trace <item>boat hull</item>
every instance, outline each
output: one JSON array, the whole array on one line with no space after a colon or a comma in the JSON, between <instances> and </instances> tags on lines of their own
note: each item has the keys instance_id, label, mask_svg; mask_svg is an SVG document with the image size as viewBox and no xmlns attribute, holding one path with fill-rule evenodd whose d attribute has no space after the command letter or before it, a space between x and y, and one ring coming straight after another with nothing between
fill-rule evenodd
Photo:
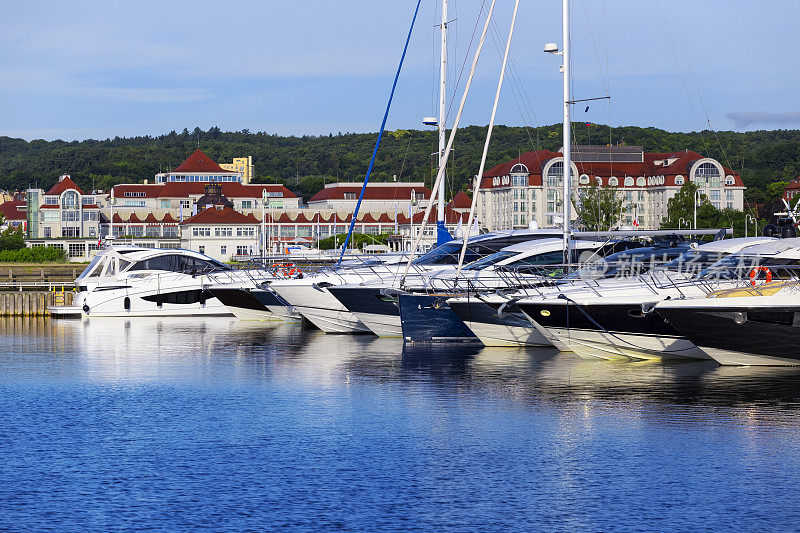
<instances>
[{"instance_id":1,"label":"boat hull","mask_svg":"<svg viewBox=\"0 0 800 533\"><path fill-rule=\"evenodd\" d=\"M353 313L349 311L323 286L306 283L302 284L274 284L270 286L279 297L287 302L301 315L314 325L325 333L338 334L371 333L370 331Z\"/></svg>"},{"instance_id":2,"label":"boat hull","mask_svg":"<svg viewBox=\"0 0 800 533\"><path fill-rule=\"evenodd\" d=\"M559 301L546 300L539 302L519 302L519 307L529 319L548 331L562 345L584 358L614 359L710 359L706 353L681 335L658 314L642 312L642 303L609 303L601 302L577 305Z\"/></svg>"},{"instance_id":3,"label":"boat hull","mask_svg":"<svg viewBox=\"0 0 800 533\"><path fill-rule=\"evenodd\" d=\"M408 342L481 342L478 338L450 308L447 304L448 295L408 294L399 294L399 304L403 338Z\"/></svg>"},{"instance_id":4,"label":"boat hull","mask_svg":"<svg viewBox=\"0 0 800 533\"><path fill-rule=\"evenodd\" d=\"M280 318L273 314L256 296L253 291L244 289L230 288L211 288L211 293L225 305L239 320L248 321L280 320Z\"/></svg>"},{"instance_id":5,"label":"boat hull","mask_svg":"<svg viewBox=\"0 0 800 533\"><path fill-rule=\"evenodd\" d=\"M351 312L375 334L381 337L403 337L402 328L399 309L396 296L389 296L383 293L384 288L377 286L333 286L328 288L329 292L334 295L344 307Z\"/></svg>"},{"instance_id":6,"label":"boat hull","mask_svg":"<svg viewBox=\"0 0 800 533\"><path fill-rule=\"evenodd\" d=\"M686 306L674 301L656 308L657 312L684 335L698 345L712 358L723 365L800 366L800 306L786 305L765 307L761 306L732 304L726 299L708 299Z\"/></svg>"},{"instance_id":7,"label":"boat hull","mask_svg":"<svg viewBox=\"0 0 800 533\"><path fill-rule=\"evenodd\" d=\"M498 315L499 305L493 306L477 299L461 299L448 300L450 308L480 340L485 346L504 347L522 347L526 346L539 347L552 345L522 314L515 306L508 306Z\"/></svg>"}]
</instances>

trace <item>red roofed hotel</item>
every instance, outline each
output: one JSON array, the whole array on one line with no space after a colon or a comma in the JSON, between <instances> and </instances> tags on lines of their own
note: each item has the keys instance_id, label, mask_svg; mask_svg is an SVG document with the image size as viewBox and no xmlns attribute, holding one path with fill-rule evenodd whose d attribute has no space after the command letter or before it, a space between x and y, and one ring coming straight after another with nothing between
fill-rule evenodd
<instances>
[{"instance_id":1,"label":"red roofed hotel","mask_svg":"<svg viewBox=\"0 0 800 533\"><path fill-rule=\"evenodd\" d=\"M601 186L614 188L623 205L621 225L632 226L636 220L642 229L658 229L667 212L667 203L688 179L697 184L715 208L743 210L744 185L740 175L716 161L692 151L665 153L646 153L638 146L574 146L573 150L572 175L578 179L579 188L588 188L593 182ZM488 230L528 227L533 220L541 227L553 226L562 213L563 156L545 149L526 153L506 163L498 165L484 173L478 195L477 216Z\"/></svg>"},{"instance_id":2,"label":"red roofed hotel","mask_svg":"<svg viewBox=\"0 0 800 533\"><path fill-rule=\"evenodd\" d=\"M279 252L288 243L312 244L316 240L347 232L362 184L354 183L330 184L312 198L307 208L300 206L300 199L281 184L248 184L223 180L215 163L198 150L159 183L121 184L106 193L99 191L85 192L66 174L49 190L33 189L27 190L26 215L29 222L27 235L31 246L54 245L63 246L71 259L84 260L92 257L102 236L126 237L143 246L166 248L188 247L222 260L238 255L260 254L261 233L264 228L268 250ZM391 233L400 237L394 241L407 247L418 232L423 211L432 196L423 183L371 183L367 188L355 228L355 232L371 234ZM463 205L469 201L462 192L446 210L446 225L452 232L462 218L467 221ZM428 227L423 238L423 247L429 247L435 240L434 227Z\"/></svg>"}]
</instances>

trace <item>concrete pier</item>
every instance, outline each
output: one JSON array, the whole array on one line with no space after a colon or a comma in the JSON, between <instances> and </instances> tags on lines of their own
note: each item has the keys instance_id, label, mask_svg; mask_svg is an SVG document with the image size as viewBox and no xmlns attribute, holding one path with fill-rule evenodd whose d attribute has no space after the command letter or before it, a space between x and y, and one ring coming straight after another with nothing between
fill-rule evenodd
<instances>
[{"instance_id":1,"label":"concrete pier","mask_svg":"<svg viewBox=\"0 0 800 533\"><path fill-rule=\"evenodd\" d=\"M74 297L75 292L69 291L8 291L4 292L0 292L0 316L49 316L48 307L54 305L71 305Z\"/></svg>"}]
</instances>

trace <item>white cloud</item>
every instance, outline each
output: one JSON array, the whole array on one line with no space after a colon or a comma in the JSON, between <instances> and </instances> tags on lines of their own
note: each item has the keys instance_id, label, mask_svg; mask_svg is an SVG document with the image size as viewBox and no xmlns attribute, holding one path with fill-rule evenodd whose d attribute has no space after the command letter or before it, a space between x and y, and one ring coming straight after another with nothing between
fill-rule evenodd
<instances>
[{"instance_id":1,"label":"white cloud","mask_svg":"<svg viewBox=\"0 0 800 533\"><path fill-rule=\"evenodd\" d=\"M733 112L728 114L727 118L733 121L737 128L745 128L757 124L772 126L787 126L800 124L800 112L792 111L779 112L761 111L746 111L744 112Z\"/></svg>"}]
</instances>

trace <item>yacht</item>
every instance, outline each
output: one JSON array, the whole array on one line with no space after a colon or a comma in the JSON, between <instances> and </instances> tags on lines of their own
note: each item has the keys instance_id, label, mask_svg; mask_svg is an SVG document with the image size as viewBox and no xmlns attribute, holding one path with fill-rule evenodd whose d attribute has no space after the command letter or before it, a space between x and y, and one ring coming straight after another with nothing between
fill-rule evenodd
<instances>
[{"instance_id":1,"label":"yacht","mask_svg":"<svg viewBox=\"0 0 800 533\"><path fill-rule=\"evenodd\" d=\"M563 240L559 238L548 238L513 245L465 266L457 278L455 270L442 272L420 281L424 284L415 286L406 284L404 291L398 294L398 305L403 338L408 342L462 342L479 340L459 317L449 308L448 299L457 295L515 290L551 284L564 275ZM582 264L592 262L616 251L639 246L634 241L615 241L575 240L572 244L572 264Z\"/></svg>"},{"instance_id":2,"label":"yacht","mask_svg":"<svg viewBox=\"0 0 800 533\"><path fill-rule=\"evenodd\" d=\"M711 292L704 297L690 298L675 298L655 304L655 313L710 357L723 365L794 366L800 365L800 290L798 266L800 262L800 248L793 248L770 256L760 257L747 261L734 261L734 257L722 263L722 268L728 268L731 277L744 278L738 286ZM784 239L792 242L799 239Z\"/></svg>"},{"instance_id":3,"label":"yacht","mask_svg":"<svg viewBox=\"0 0 800 533\"><path fill-rule=\"evenodd\" d=\"M236 270L205 255L188 250L178 249L152 249L133 246L109 246L98 253L92 261L75 281L78 291L74 304L84 318L96 317L231 315L231 311L214 296L210 289L219 285L235 286L251 286L270 278L269 272Z\"/></svg>"},{"instance_id":4,"label":"yacht","mask_svg":"<svg viewBox=\"0 0 800 533\"><path fill-rule=\"evenodd\" d=\"M530 296L541 296L554 291L558 292L576 286L585 287L586 283L602 284L608 279L614 279L616 283L632 279L656 265L662 265L689 250L689 243L683 242L629 249L612 254L575 271L557 282L555 286L533 287L520 290L500 291L455 297L448 300L448 305L482 343L487 346L555 346L564 351L569 351L568 347L559 343L555 337L534 327L517 306L516 302Z\"/></svg>"},{"instance_id":5,"label":"yacht","mask_svg":"<svg viewBox=\"0 0 800 533\"><path fill-rule=\"evenodd\" d=\"M326 333L370 333L371 329L331 293L331 288L344 285L367 284L394 286L398 283L407 267L407 260L402 257L393 257L387 261L373 256L370 261L339 265L299 279L277 280L269 282L269 286L276 294L310 322ZM509 245L535 239L551 237L558 234L557 230L512 230L487 233L469 238L465 261L473 261L496 252ZM463 241L456 239L435 248L413 260L409 276L422 276L439 270L456 268Z\"/></svg>"},{"instance_id":6,"label":"yacht","mask_svg":"<svg viewBox=\"0 0 800 533\"><path fill-rule=\"evenodd\" d=\"M582 357L592 359L709 359L708 355L652 311L657 302L670 299L703 296L709 292L739 282L719 265L729 261L742 261L746 263L777 255L800 244L763 237L745 239L731 239L700 245L661 268L655 269L632 280L621 282L611 279L604 283L587 283L520 300L516 304L538 331L555 338L560 345Z\"/></svg>"}]
</instances>

